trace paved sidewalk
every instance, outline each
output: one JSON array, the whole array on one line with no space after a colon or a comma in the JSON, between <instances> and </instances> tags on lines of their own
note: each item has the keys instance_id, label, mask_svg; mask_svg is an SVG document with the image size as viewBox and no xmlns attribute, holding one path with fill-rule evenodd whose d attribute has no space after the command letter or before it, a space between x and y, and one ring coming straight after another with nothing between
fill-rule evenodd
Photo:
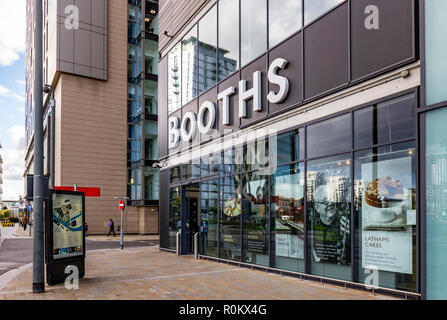
<instances>
[{"instance_id":1,"label":"paved sidewalk","mask_svg":"<svg viewBox=\"0 0 447 320\"><path fill-rule=\"evenodd\" d=\"M62 285L47 287L45 294L36 295L31 292L32 272L30 265L4 287L0 294L0 300L82 300L99 299L103 300L118 299L147 300L244 300L248 299L261 300L340 300L393 299L387 296L375 295L369 293L311 281L301 281L295 278L286 277L234 266L201 260L195 260L191 257L185 256L178 257L172 254L159 251L158 247L143 248L120 250L101 250L87 253L86 266L86 278L81 280L79 290L68 290Z\"/></svg>"}]
</instances>

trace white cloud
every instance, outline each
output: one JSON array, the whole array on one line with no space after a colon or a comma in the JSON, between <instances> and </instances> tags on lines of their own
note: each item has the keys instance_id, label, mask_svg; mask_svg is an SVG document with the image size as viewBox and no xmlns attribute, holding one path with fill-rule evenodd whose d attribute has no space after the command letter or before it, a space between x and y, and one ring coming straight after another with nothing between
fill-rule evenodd
<instances>
[{"instance_id":1,"label":"white cloud","mask_svg":"<svg viewBox=\"0 0 447 320\"><path fill-rule=\"evenodd\" d=\"M15 61L19 59L19 54L25 52L25 44L26 38L25 34L26 30L26 0L16 0L12 1L8 0L1 0L0 3L0 66L7 66L12 65Z\"/></svg>"},{"instance_id":2,"label":"white cloud","mask_svg":"<svg viewBox=\"0 0 447 320\"><path fill-rule=\"evenodd\" d=\"M21 102L25 102L25 98L22 96L13 92L9 89L1 85L0 86L0 96L13 98L14 99L17 101ZM1 56L1 52L0 54Z\"/></svg>"},{"instance_id":3,"label":"white cloud","mask_svg":"<svg viewBox=\"0 0 447 320\"><path fill-rule=\"evenodd\" d=\"M23 175L25 167L24 161L25 151L25 130L24 126L19 126L17 125L10 128L8 132L11 141L10 146L4 149L1 153L4 161L3 168L3 199L17 199L19 195L23 195L24 191L24 184Z\"/></svg>"},{"instance_id":4,"label":"white cloud","mask_svg":"<svg viewBox=\"0 0 447 320\"><path fill-rule=\"evenodd\" d=\"M26 85L26 81L21 79L16 79L15 82L20 85L25 86Z\"/></svg>"}]
</instances>

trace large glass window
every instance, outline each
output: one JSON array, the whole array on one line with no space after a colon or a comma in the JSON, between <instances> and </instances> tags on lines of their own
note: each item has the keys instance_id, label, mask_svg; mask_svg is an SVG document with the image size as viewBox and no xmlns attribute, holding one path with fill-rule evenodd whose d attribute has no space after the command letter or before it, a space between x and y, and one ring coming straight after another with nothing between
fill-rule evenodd
<instances>
[{"instance_id":1,"label":"large glass window","mask_svg":"<svg viewBox=\"0 0 447 320\"><path fill-rule=\"evenodd\" d=\"M271 246L273 267L283 269L299 272L305 272L304 253L304 239L305 235L304 222L305 217L304 206L304 186L305 182L304 167L303 163L294 165L286 166L277 169L272 179L271 196Z\"/></svg>"},{"instance_id":2,"label":"large glass window","mask_svg":"<svg viewBox=\"0 0 447 320\"><path fill-rule=\"evenodd\" d=\"M158 200L159 198L159 174L158 169L147 167L145 169L145 200Z\"/></svg>"},{"instance_id":3,"label":"large glass window","mask_svg":"<svg viewBox=\"0 0 447 320\"><path fill-rule=\"evenodd\" d=\"M447 100L447 91L445 88L445 75L447 72L447 60L445 57L447 50L447 43L445 40L445 35L447 28L447 2L443 0L426 0L425 3L425 56L426 82L426 99L427 105L430 105L442 102Z\"/></svg>"},{"instance_id":4,"label":"large glass window","mask_svg":"<svg viewBox=\"0 0 447 320\"><path fill-rule=\"evenodd\" d=\"M218 200L219 192L219 180L209 180L200 184L201 193L200 191L200 224L201 242L199 246L203 255L218 257L218 240L219 198Z\"/></svg>"},{"instance_id":5,"label":"large glass window","mask_svg":"<svg viewBox=\"0 0 447 320\"><path fill-rule=\"evenodd\" d=\"M307 162L307 201L308 227L308 246L311 262L311 273L316 275L351 281L351 275L351 181L351 159L350 154Z\"/></svg>"},{"instance_id":6,"label":"large glass window","mask_svg":"<svg viewBox=\"0 0 447 320\"><path fill-rule=\"evenodd\" d=\"M241 65L243 66L259 56L266 51L267 47L267 0L243 0L241 3Z\"/></svg>"},{"instance_id":7,"label":"large glass window","mask_svg":"<svg viewBox=\"0 0 447 320\"><path fill-rule=\"evenodd\" d=\"M149 80L145 80L144 83L144 92L145 108L145 112L151 115L158 115L158 103L157 99L158 95L157 96L158 83L157 81Z\"/></svg>"},{"instance_id":8,"label":"large glass window","mask_svg":"<svg viewBox=\"0 0 447 320\"><path fill-rule=\"evenodd\" d=\"M340 153L350 150L352 148L351 133L351 117L349 113L323 122L312 125L307 128L307 158L311 158Z\"/></svg>"},{"instance_id":9,"label":"large glass window","mask_svg":"<svg viewBox=\"0 0 447 320\"><path fill-rule=\"evenodd\" d=\"M243 180L242 205L243 219L243 261L249 263L260 265L269 266L268 243L268 239L269 233L267 227L269 192L269 176L261 172L245 174Z\"/></svg>"},{"instance_id":10,"label":"large glass window","mask_svg":"<svg viewBox=\"0 0 447 320\"><path fill-rule=\"evenodd\" d=\"M183 39L182 44L182 105L185 105L197 96L197 25L195 25Z\"/></svg>"},{"instance_id":11,"label":"large glass window","mask_svg":"<svg viewBox=\"0 0 447 320\"><path fill-rule=\"evenodd\" d=\"M155 121L150 121L146 120L145 125L145 159L148 160L158 160L158 123Z\"/></svg>"},{"instance_id":12,"label":"large glass window","mask_svg":"<svg viewBox=\"0 0 447 320\"><path fill-rule=\"evenodd\" d=\"M315 20L323 14L331 9L337 5L345 1L346 0L304 0L304 11L305 23L306 25Z\"/></svg>"},{"instance_id":13,"label":"large glass window","mask_svg":"<svg viewBox=\"0 0 447 320\"><path fill-rule=\"evenodd\" d=\"M295 130L282 134L277 137L277 149L276 153L278 165L283 164L289 163L304 159L305 155L305 140L304 129L298 129L300 130Z\"/></svg>"},{"instance_id":14,"label":"large glass window","mask_svg":"<svg viewBox=\"0 0 447 320\"><path fill-rule=\"evenodd\" d=\"M240 180L239 176L221 178L220 183L220 205L221 209L220 216L220 258L241 261L241 203Z\"/></svg>"},{"instance_id":15,"label":"large glass window","mask_svg":"<svg viewBox=\"0 0 447 320\"><path fill-rule=\"evenodd\" d=\"M199 21L199 59L198 82L199 95L217 83L217 6L215 6Z\"/></svg>"},{"instance_id":16,"label":"large glass window","mask_svg":"<svg viewBox=\"0 0 447 320\"><path fill-rule=\"evenodd\" d=\"M302 2L299 0L269 0L269 44L270 48L276 45L298 30L302 27Z\"/></svg>"},{"instance_id":17,"label":"large glass window","mask_svg":"<svg viewBox=\"0 0 447 320\"><path fill-rule=\"evenodd\" d=\"M239 0L219 0L219 29L219 49L218 53L219 59L219 80L222 80L226 78L232 73L239 69Z\"/></svg>"},{"instance_id":18,"label":"large glass window","mask_svg":"<svg viewBox=\"0 0 447 320\"><path fill-rule=\"evenodd\" d=\"M414 142L406 143L364 150L355 154L354 202L356 233L355 261L358 268L358 281L366 284L408 291L416 291L416 164L416 151ZM365 280L373 272L378 272L375 284Z\"/></svg>"},{"instance_id":19,"label":"large glass window","mask_svg":"<svg viewBox=\"0 0 447 320\"><path fill-rule=\"evenodd\" d=\"M170 188L169 193L169 239L168 241L170 249L176 249L176 236L178 232L181 228L181 187L173 187L175 188Z\"/></svg>"},{"instance_id":20,"label":"large glass window","mask_svg":"<svg viewBox=\"0 0 447 320\"><path fill-rule=\"evenodd\" d=\"M145 56L145 73L152 74L158 74L158 42L156 41L146 39L144 42L145 44L144 52Z\"/></svg>"},{"instance_id":21,"label":"large glass window","mask_svg":"<svg viewBox=\"0 0 447 320\"><path fill-rule=\"evenodd\" d=\"M181 73L182 69L181 64L181 43L179 43L169 52L168 57L168 113L170 114L177 110L181 107Z\"/></svg>"},{"instance_id":22,"label":"large glass window","mask_svg":"<svg viewBox=\"0 0 447 320\"><path fill-rule=\"evenodd\" d=\"M354 133L355 148L367 147L373 145L382 144L416 137L416 121L415 98L414 93L406 96L397 98L383 103L379 103L377 106L373 106L362 109L354 113Z\"/></svg>"},{"instance_id":23,"label":"large glass window","mask_svg":"<svg viewBox=\"0 0 447 320\"><path fill-rule=\"evenodd\" d=\"M426 168L426 209L426 293L428 299L447 299L447 254L446 254L447 242L447 134L446 126L447 120L447 108L442 108L430 112L426 114L426 154L425 156Z\"/></svg>"}]
</instances>

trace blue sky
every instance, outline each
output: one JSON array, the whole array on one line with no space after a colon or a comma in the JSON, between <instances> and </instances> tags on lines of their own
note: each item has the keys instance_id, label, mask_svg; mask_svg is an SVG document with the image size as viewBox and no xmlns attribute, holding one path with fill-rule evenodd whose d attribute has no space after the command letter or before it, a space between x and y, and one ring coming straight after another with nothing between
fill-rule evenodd
<instances>
[{"instance_id":1,"label":"blue sky","mask_svg":"<svg viewBox=\"0 0 447 320\"><path fill-rule=\"evenodd\" d=\"M23 193L24 152L25 148L24 130L25 116L25 34L26 27L25 10L25 0L18 0L10 1L0 0L0 144L4 147L0 151L0 153L4 161L3 166L3 200L13 200Z\"/></svg>"}]
</instances>

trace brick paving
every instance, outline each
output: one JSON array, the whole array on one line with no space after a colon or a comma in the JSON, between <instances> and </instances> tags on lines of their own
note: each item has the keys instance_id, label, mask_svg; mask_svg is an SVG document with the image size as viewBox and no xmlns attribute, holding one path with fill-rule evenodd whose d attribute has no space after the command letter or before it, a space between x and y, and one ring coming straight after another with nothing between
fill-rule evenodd
<instances>
[{"instance_id":1,"label":"brick paving","mask_svg":"<svg viewBox=\"0 0 447 320\"><path fill-rule=\"evenodd\" d=\"M80 281L79 290L68 290L62 285L47 287L44 294L36 295L31 292L32 274L31 266L10 282L0 293L0 300L88 300L92 299L109 300L119 299L144 300L294 300L361 300L394 299L388 296L374 295L370 293L306 280L302 281L298 279L239 267L202 260L195 260L189 256L176 256L170 253L160 252L157 246L131 249L119 250L100 250L87 253L86 266L86 277Z\"/></svg>"}]
</instances>

